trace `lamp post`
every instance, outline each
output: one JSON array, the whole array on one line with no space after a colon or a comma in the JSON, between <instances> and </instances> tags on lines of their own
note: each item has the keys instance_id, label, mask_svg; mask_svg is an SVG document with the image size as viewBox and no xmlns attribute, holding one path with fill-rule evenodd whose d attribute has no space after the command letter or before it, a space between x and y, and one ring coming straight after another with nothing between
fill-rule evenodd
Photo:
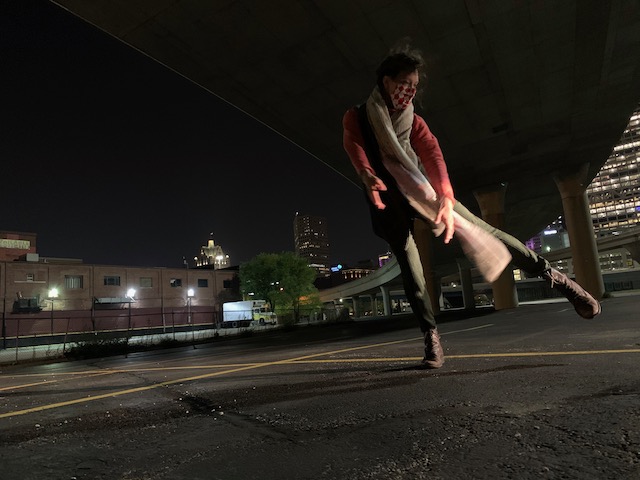
<instances>
[{"instance_id":1,"label":"lamp post","mask_svg":"<svg viewBox=\"0 0 640 480\"><path fill-rule=\"evenodd\" d=\"M194 289L190 287L187 291L187 296L188 316L188 322L190 325L191 321L191 303L192 299L195 295Z\"/></svg>"},{"instance_id":2,"label":"lamp post","mask_svg":"<svg viewBox=\"0 0 640 480\"><path fill-rule=\"evenodd\" d=\"M195 292L193 288L189 288L187 291L187 300L188 314L187 318L188 320L188 324L191 324L192 334L192 343L194 350L195 348L194 327L191 316L191 305L192 299L195 295Z\"/></svg>"},{"instance_id":3,"label":"lamp post","mask_svg":"<svg viewBox=\"0 0 640 480\"><path fill-rule=\"evenodd\" d=\"M127 336L127 340L128 342L129 333L131 326L131 303L134 301L136 290L132 288L131 288L127 290L126 296L129 300L128 305L128 323Z\"/></svg>"},{"instance_id":4,"label":"lamp post","mask_svg":"<svg viewBox=\"0 0 640 480\"><path fill-rule=\"evenodd\" d=\"M55 299L59 297L59 292L57 288L51 288L48 293L48 296L51 302L51 315L50 319L51 327L51 335L53 335L54 331L54 303Z\"/></svg>"}]
</instances>

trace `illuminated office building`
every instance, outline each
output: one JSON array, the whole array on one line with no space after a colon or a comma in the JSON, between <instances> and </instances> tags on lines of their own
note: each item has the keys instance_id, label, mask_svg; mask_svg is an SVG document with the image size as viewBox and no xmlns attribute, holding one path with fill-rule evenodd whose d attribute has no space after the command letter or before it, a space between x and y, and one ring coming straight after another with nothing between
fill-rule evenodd
<instances>
[{"instance_id":1,"label":"illuminated office building","mask_svg":"<svg viewBox=\"0 0 640 480\"><path fill-rule=\"evenodd\" d=\"M294 232L294 241L296 254L306 259L309 265L316 270L317 276L322 277L330 275L328 227L326 218L317 216L306 215L302 215L296 212L293 228Z\"/></svg>"},{"instance_id":2,"label":"illuminated office building","mask_svg":"<svg viewBox=\"0 0 640 480\"><path fill-rule=\"evenodd\" d=\"M195 265L198 267L208 266L216 269L228 267L230 260L229 255L225 254L221 246L220 245L216 245L213 239L213 233L211 233L207 245L201 247L200 254L194 258Z\"/></svg>"},{"instance_id":3,"label":"illuminated office building","mask_svg":"<svg viewBox=\"0 0 640 480\"><path fill-rule=\"evenodd\" d=\"M586 190L595 234L599 237L622 234L626 229L640 227L640 106L631 116L627 127L608 159ZM542 254L569 246L568 236L563 224L563 218L559 216L557 220L527 242L527 246L537 252ZM601 269L607 271L634 267L634 263L630 254L623 248L613 251L609 251L599 255ZM570 260L558 262L555 266L566 271L571 271Z\"/></svg>"},{"instance_id":4,"label":"illuminated office building","mask_svg":"<svg viewBox=\"0 0 640 480\"><path fill-rule=\"evenodd\" d=\"M538 253L551 252L549 251L565 248L569 246L568 234L564 225L563 217L559 216L554 222L547 226L544 230L527 241L525 246Z\"/></svg>"},{"instance_id":5,"label":"illuminated office building","mask_svg":"<svg viewBox=\"0 0 640 480\"><path fill-rule=\"evenodd\" d=\"M392 259L393 255L391 252L392 251L388 251L383 254L378 255L378 267L380 268L384 266L386 264Z\"/></svg>"},{"instance_id":6,"label":"illuminated office building","mask_svg":"<svg viewBox=\"0 0 640 480\"><path fill-rule=\"evenodd\" d=\"M610 157L587 189L594 230L599 237L610 235L615 235L626 229L640 226L640 107L632 116L618 144L614 148Z\"/></svg>"}]
</instances>

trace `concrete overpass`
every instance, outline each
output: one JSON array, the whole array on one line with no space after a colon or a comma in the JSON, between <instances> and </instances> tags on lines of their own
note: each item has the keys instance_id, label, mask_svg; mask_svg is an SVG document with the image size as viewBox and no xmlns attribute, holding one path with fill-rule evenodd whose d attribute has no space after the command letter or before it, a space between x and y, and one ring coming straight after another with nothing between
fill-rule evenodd
<instances>
[{"instance_id":1,"label":"concrete overpass","mask_svg":"<svg viewBox=\"0 0 640 480\"><path fill-rule=\"evenodd\" d=\"M337 303L343 299L354 299L353 306L357 311L359 297L369 296L375 299L379 294L382 299L382 306L385 315L391 315L391 305L390 298L392 292L402 291L403 287L399 276L400 272L399 264L393 259L380 269L365 277L334 287L320 291L320 301L325 302L332 302ZM634 228L620 235L600 238L597 239L597 249L601 253L621 248L627 249L635 261L640 263L640 228ZM545 258L553 262L570 258L572 253L570 248L563 248L545 254ZM463 289L468 299L472 299L473 293L473 287L469 279L478 276L478 272L470 272L467 281L463 283ZM464 270L469 268L464 262L460 262L461 270L461 276L464 276Z\"/></svg>"},{"instance_id":2,"label":"concrete overpass","mask_svg":"<svg viewBox=\"0 0 640 480\"><path fill-rule=\"evenodd\" d=\"M601 253L623 247L628 250L631 256L636 262L640 263L640 228L632 228L619 235L603 237L597 239L597 250ZM545 254L545 258L551 261L555 261L565 259L571 256L571 248L563 248Z\"/></svg>"},{"instance_id":3,"label":"concrete overpass","mask_svg":"<svg viewBox=\"0 0 640 480\"><path fill-rule=\"evenodd\" d=\"M441 142L458 199L486 220L526 240L563 213L567 217L577 279L597 297L603 290L584 190L607 159L640 99L640 2L636 0L448 0L444 1L406 0L371 1L261 0L54 0L56 4L189 79L267 125L359 185L341 146L341 116L347 107L362 102L374 84L374 68L397 39L407 36L427 55L429 79L423 103L417 107ZM461 250L437 241L421 252L431 281L457 271ZM505 278L496 283L500 305L508 306L512 280Z\"/></svg>"}]
</instances>

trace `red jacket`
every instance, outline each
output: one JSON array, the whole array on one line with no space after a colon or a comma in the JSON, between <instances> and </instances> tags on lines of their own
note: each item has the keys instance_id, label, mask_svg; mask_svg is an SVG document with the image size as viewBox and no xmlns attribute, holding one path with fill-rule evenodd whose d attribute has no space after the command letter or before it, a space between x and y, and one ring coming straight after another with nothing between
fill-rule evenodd
<instances>
[{"instance_id":1,"label":"red jacket","mask_svg":"<svg viewBox=\"0 0 640 480\"><path fill-rule=\"evenodd\" d=\"M451 185L443 155L436 137L432 134L423 118L415 113L410 139L410 144L424 167L428 180L440 198L449 197L455 201L453 189ZM358 118L357 107L352 107L343 115L343 145L356 171L359 175L366 170L376 175L365 153L364 140L360 127Z\"/></svg>"}]
</instances>

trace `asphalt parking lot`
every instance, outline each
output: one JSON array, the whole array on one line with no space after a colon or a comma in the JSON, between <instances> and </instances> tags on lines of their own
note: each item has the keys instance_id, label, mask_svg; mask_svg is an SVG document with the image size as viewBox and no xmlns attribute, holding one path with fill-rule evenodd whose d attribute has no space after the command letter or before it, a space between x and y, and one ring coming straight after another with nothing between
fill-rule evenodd
<instances>
[{"instance_id":1,"label":"asphalt parking lot","mask_svg":"<svg viewBox=\"0 0 640 480\"><path fill-rule=\"evenodd\" d=\"M445 366L437 371L420 369L421 337L411 318L359 322L279 332L200 345L90 360L0 366L0 468L5 479L267 479L640 479L640 295L606 298L601 315L591 321L579 318L567 302L526 305L499 312L484 310L472 315L443 315L439 324L446 356Z\"/></svg>"}]
</instances>

